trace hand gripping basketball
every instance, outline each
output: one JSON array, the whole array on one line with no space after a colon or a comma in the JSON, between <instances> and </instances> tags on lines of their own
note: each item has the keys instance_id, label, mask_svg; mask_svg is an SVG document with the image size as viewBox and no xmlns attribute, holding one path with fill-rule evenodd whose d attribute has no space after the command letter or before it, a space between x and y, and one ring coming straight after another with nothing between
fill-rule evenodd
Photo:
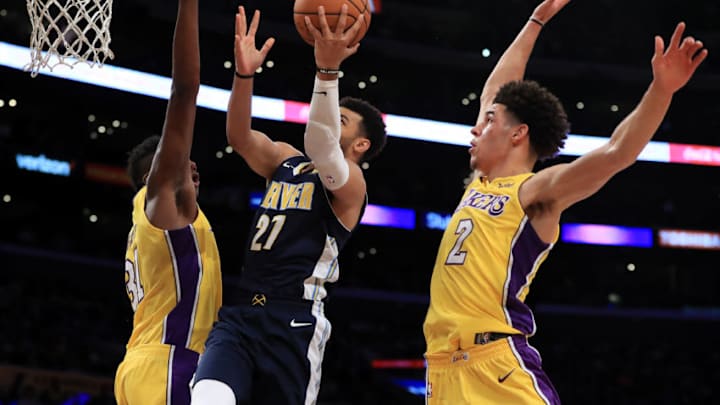
<instances>
[{"instance_id":1,"label":"hand gripping basketball","mask_svg":"<svg viewBox=\"0 0 720 405\"><path fill-rule=\"evenodd\" d=\"M339 21L343 5L347 6L347 14L348 22L346 25L346 30L351 29L362 14L363 20L354 39L350 41L349 46L353 46L363 39L369 28L371 20L371 11L367 0L296 0L294 4L294 20L295 26L299 34L307 44L314 45L314 38L307 28L305 21L305 16L309 17L313 26L320 27L318 9L321 5L324 9L328 25L333 32Z\"/></svg>"}]
</instances>

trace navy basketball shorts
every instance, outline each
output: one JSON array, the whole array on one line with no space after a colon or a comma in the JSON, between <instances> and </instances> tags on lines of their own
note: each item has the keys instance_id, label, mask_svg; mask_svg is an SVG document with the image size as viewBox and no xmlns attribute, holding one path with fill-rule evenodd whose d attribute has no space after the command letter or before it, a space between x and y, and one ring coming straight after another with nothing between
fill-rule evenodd
<instances>
[{"instance_id":1,"label":"navy basketball shorts","mask_svg":"<svg viewBox=\"0 0 720 405\"><path fill-rule=\"evenodd\" d=\"M319 301L288 301L276 300L257 293L248 304L224 306L219 310L219 318L207 339L205 352L201 356L193 383L206 379L218 380L231 387L239 404L298 404L315 403L319 391L321 376L321 367L325 346L331 334L331 325L324 315L323 303Z\"/></svg>"}]
</instances>

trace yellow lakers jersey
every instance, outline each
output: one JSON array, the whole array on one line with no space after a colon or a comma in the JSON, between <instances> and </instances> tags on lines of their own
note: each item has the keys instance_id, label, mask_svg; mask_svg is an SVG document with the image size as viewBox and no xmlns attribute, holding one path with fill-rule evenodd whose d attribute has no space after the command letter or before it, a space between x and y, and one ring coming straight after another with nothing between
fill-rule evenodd
<instances>
[{"instance_id":1,"label":"yellow lakers jersey","mask_svg":"<svg viewBox=\"0 0 720 405\"><path fill-rule=\"evenodd\" d=\"M127 293L134 311L133 330L127 346L128 350L144 344L167 344L183 347L202 354L205 341L215 320L221 303L222 292L219 255L216 242L210 224L201 210L192 224L177 230L164 230L157 228L150 223L145 213L146 188L144 186L135 196L133 202L133 226L129 234L125 262L125 280Z\"/></svg>"},{"instance_id":2,"label":"yellow lakers jersey","mask_svg":"<svg viewBox=\"0 0 720 405\"><path fill-rule=\"evenodd\" d=\"M537 236L526 215L518 198L518 191L521 185L532 173L490 180L480 177L469 184L443 235L432 275L430 304L424 325L428 353L452 351L474 344L474 334L482 332L516 333L531 335L535 333L535 323L531 310L523 303L538 269L557 239L550 244L545 243Z\"/></svg>"}]
</instances>

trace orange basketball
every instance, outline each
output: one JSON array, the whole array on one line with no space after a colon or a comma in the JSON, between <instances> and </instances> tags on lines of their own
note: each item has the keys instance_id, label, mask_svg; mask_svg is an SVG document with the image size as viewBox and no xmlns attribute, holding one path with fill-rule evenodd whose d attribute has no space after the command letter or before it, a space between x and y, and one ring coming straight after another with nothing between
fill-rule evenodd
<instances>
[{"instance_id":1,"label":"orange basketball","mask_svg":"<svg viewBox=\"0 0 720 405\"><path fill-rule=\"evenodd\" d=\"M356 37L350 44L350 46L354 45L364 37L369 27L371 19L371 14L370 7L367 0L296 0L294 4L294 22L297 30L301 37L310 45L314 45L314 39L306 27L304 17L309 16L312 22L316 27L320 28L319 19L317 12L319 6L324 6L327 21L330 28L334 30L340 15L342 5L347 4L348 8L346 29L352 26L360 15L364 13L364 21Z\"/></svg>"}]
</instances>

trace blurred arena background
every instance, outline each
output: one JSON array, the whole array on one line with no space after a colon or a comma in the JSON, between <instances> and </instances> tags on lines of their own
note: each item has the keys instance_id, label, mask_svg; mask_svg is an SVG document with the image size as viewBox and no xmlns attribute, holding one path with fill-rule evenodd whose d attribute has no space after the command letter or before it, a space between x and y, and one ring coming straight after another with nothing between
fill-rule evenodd
<instances>
[{"instance_id":1,"label":"blurred arena background","mask_svg":"<svg viewBox=\"0 0 720 405\"><path fill-rule=\"evenodd\" d=\"M638 101L651 78L650 61L655 33L667 39L678 21L687 21L689 34L704 41L711 54L687 87L678 93L655 140L673 151L668 162L641 161L614 178L600 193L565 212L561 240L540 271L528 300L536 314L538 332L531 341L541 352L548 373L566 404L720 404L720 210L720 4L711 0L574 1L542 31L526 76L539 81L558 94L570 116L573 134L605 138ZM8 65L10 45L28 47L30 27L25 4L19 0L0 4L0 118L0 404L112 404L112 379L131 328L132 312L124 292L123 259L133 197L123 172L127 151L145 136L161 132L166 100L41 74L38 78ZM423 404L422 323L428 301L429 279L444 220L457 203L468 171L467 147L445 143L441 129L432 142L397 136L389 138L386 151L366 168L370 202L391 214L361 227L342 254L340 282L331 287L327 311L334 328L325 358L319 404ZM477 115L479 92L492 67L537 3L531 0L481 1L378 0L370 29L357 54L345 62L340 94L366 98L388 114L471 127ZM224 111L200 107L193 153L202 177L200 204L214 225L228 288L239 273L254 200L265 184L226 146ZM255 84L255 94L291 104L309 102L314 70L312 50L294 31L291 0L240 2L263 13L258 40L274 35L278 40ZM112 27L113 66L168 77L176 1L114 0ZM201 3L202 84L227 91L232 82L233 20L238 2L221 0ZM275 138L302 147L303 124L259 117L253 125ZM575 158L563 154L550 164Z\"/></svg>"}]
</instances>

